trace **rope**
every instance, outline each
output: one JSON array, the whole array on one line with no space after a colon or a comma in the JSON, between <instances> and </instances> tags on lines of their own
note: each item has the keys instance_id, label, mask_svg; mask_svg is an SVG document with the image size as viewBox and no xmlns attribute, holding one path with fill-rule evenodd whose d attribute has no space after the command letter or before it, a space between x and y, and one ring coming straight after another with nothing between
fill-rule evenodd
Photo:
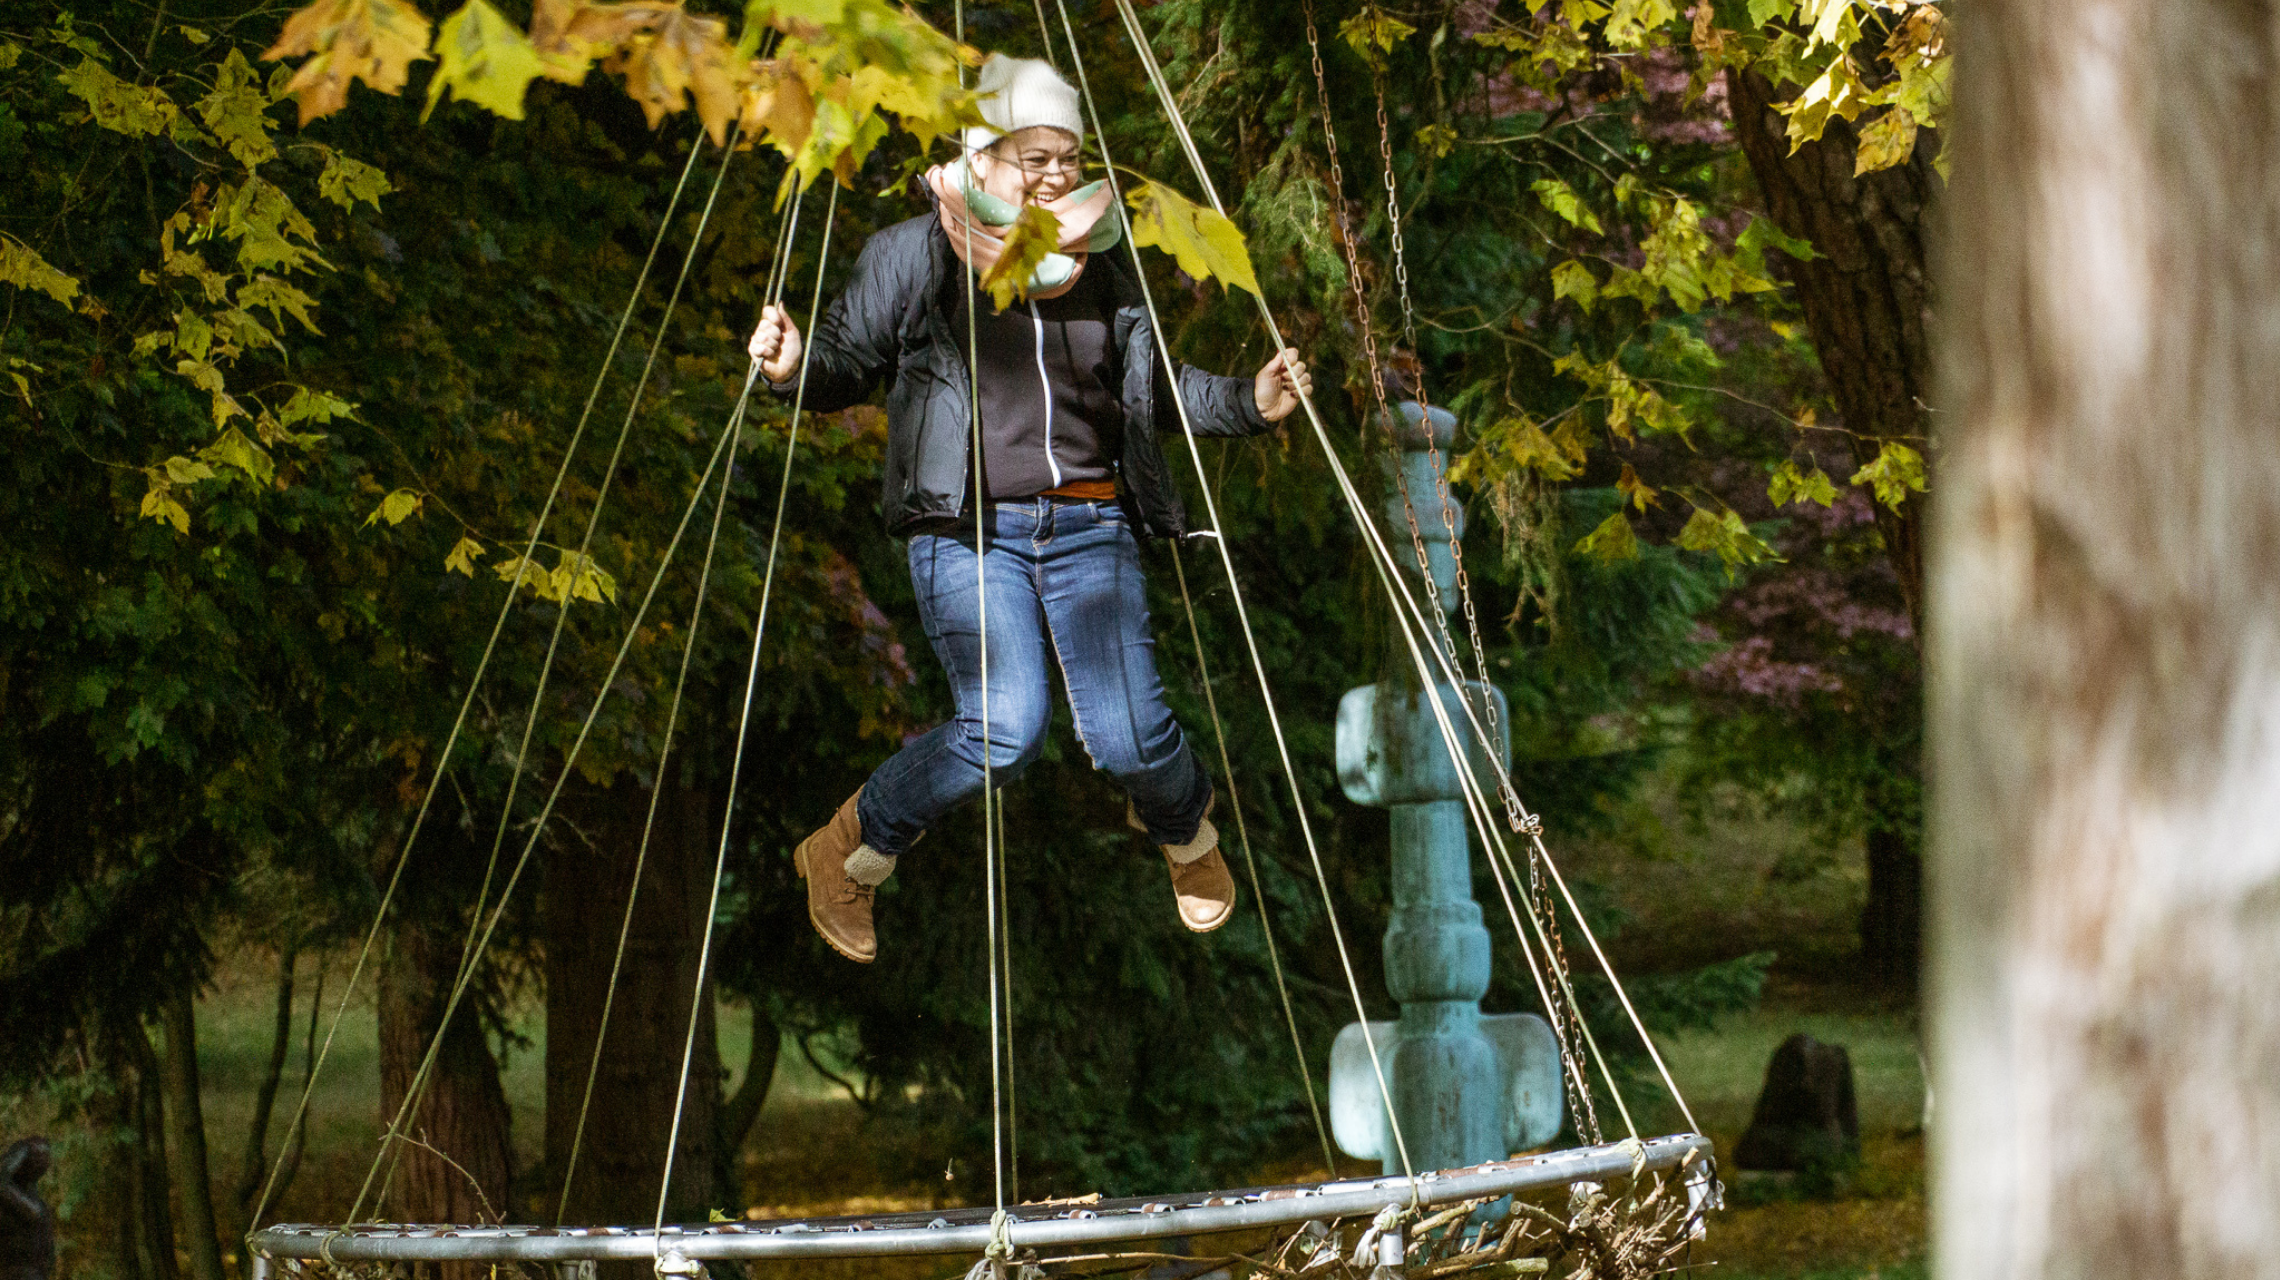
<instances>
[{"instance_id":1,"label":"rope","mask_svg":"<svg viewBox=\"0 0 2280 1280\"><path fill-rule=\"evenodd\" d=\"M1005 1021L1001 1003L1000 930L1002 926L997 895L991 887L997 883L999 851L991 815L996 798L990 725L987 564L988 539L982 429L979 407L978 308L975 274L969 267L961 272L965 287L969 357L967 396L969 405L972 493L976 535L977 617L979 648L983 784L984 890L987 935L991 1055L992 1134L995 1205L1001 1213L1005 1207L1007 1186L1004 1070L1007 1058ZM964 43L964 0L953 6L957 41ZM966 224L967 262L972 260L973 230L970 219ZM959 75L963 88L967 72L962 63Z\"/></svg>"},{"instance_id":2,"label":"rope","mask_svg":"<svg viewBox=\"0 0 2280 1280\"><path fill-rule=\"evenodd\" d=\"M673 1115L661 1178L653 1235L656 1248L662 1250L662 1234L687 1098L687 1086L702 1006L731 833L735 799L745 753L754 693L796 452L797 433L804 406L805 378L814 346L804 343L786 446L785 462L768 548L735 747L692 996ZM838 185L833 182L830 191L820 243L816 282L812 296L808 332L813 334L820 303L835 213ZM747 396L760 367L756 358L746 380Z\"/></svg>"},{"instance_id":3,"label":"rope","mask_svg":"<svg viewBox=\"0 0 2280 1280\"><path fill-rule=\"evenodd\" d=\"M1330 167L1332 197L1355 315L1379 420L1387 434L1388 471L1399 496L1414 555L1442 645L1452 655L1458 652L1415 510L1406 469L1393 436L1394 412L1388 397L1359 256L1359 237L1346 216L1342 163L1312 1L1303 4L1310 59ZM1496 703L1487 671L1451 500L1437 447L1428 449L1441 501L1440 511L1454 566L1456 585L1468 619L1483 711L1488 721L1487 751L1496 752ZM1383 178L1406 335L1416 348L1393 158L1382 81L1373 70ZM1538 976L1536 983L1564 1060L1572 1064L1585 1051L1575 1032L1583 1022L1576 1006L1557 1002ZM1571 1070L1567 1099L1581 1131L1595 1141L1600 1133L1591 1095L1579 1072ZM1546 939L1544 963L1562 992L1566 992L1564 951ZM1539 894L1525 897L1539 933L1550 927L1556 939L1556 922L1537 918L1546 907ZM1518 831L1523 816L1515 793L1508 784L1501 789L1509 820ZM1417 392L1430 445L1430 403L1420 378ZM1533 975L1536 961L1516 914L1513 922ZM1470 709L1474 692L1465 681L1454 685ZM1435 682L1427 672L1422 681L1429 689Z\"/></svg>"},{"instance_id":4,"label":"rope","mask_svg":"<svg viewBox=\"0 0 2280 1280\"><path fill-rule=\"evenodd\" d=\"M710 573L734 468L725 470L687 630L687 639L677 673L635 861L605 991L603 1003L558 1200L556 1226L561 1226L568 1208L622 970L673 743L687 677L709 593ZM805 192L800 192L779 222L770 264L770 273L762 295L763 306L780 300L780 289L788 276L788 249ZM760 368L756 360L748 371L723 442L740 437L747 405Z\"/></svg>"},{"instance_id":5,"label":"rope","mask_svg":"<svg viewBox=\"0 0 2280 1280\"><path fill-rule=\"evenodd\" d=\"M1172 559L1197 663L1199 681L1209 713L1238 838L1259 910L1271 968L1286 1024L1291 1034L1295 1064L1329 1175L1336 1176L1336 1156L1306 1061L1302 1035L1297 1023L1254 850L1249 835L1227 743L1227 735L1218 707L1193 601L1185 574L1178 541L1172 543ZM1048 59L1059 70L1042 0L1034 0Z\"/></svg>"},{"instance_id":6,"label":"rope","mask_svg":"<svg viewBox=\"0 0 2280 1280\"><path fill-rule=\"evenodd\" d=\"M415 1111L438 1058L444 1036L522 874L596 718L608 698L612 682L634 640L640 621L670 560L670 552L651 583L633 627L628 628L626 636L553 789L534 824L488 924L466 954L436 1033L382 1142L382 1146L351 1209L350 1221L360 1212L383 1163L389 1163L392 1181L395 1161L400 1161L405 1125ZM700 220L633 393L573 564L582 567L640 403L640 399L701 242L734 152L735 134L733 130ZM522 739L493 850L494 864L511 815L514 792L519 783L531 733L536 722L564 623L570 611L567 598L556 620ZM694 494L672 545L677 550L680 535L694 509L697 498ZM485 900L479 897L476 912L479 921Z\"/></svg>"},{"instance_id":7,"label":"rope","mask_svg":"<svg viewBox=\"0 0 2280 1280\"><path fill-rule=\"evenodd\" d=\"M1176 539L1172 548L1172 559L1197 662L1198 676L1212 724L1217 749L1240 844L1259 911L1277 992L1293 1045L1294 1058L1324 1157L1327 1176L1336 1177L1336 1156L1306 1062L1303 1040L1296 1020L1262 882L1236 785L1224 726L1218 709L1192 598Z\"/></svg>"},{"instance_id":8,"label":"rope","mask_svg":"<svg viewBox=\"0 0 2280 1280\"><path fill-rule=\"evenodd\" d=\"M249 1221L248 1234L258 1228L273 1195L295 1133L304 1125L313 1092L380 930L383 925L470 711L516 597L511 590L504 599L426 790L367 933L361 943L335 1013L307 1075L301 1095ZM694 142L620 318L541 510L526 541L524 557L527 562L558 497L600 391L649 276L702 147Z\"/></svg>"},{"instance_id":9,"label":"rope","mask_svg":"<svg viewBox=\"0 0 2280 1280\"><path fill-rule=\"evenodd\" d=\"M1402 602L1423 627L1422 613L1396 573L1387 572L1393 565L1392 558L1328 438L1327 431L1310 396L1302 394L1299 398L1347 504L1377 556L1373 557L1382 578L1399 591ZM1129 0L1116 0L1117 8L1134 43L1146 73L1168 115L1193 171L1214 209L1225 217L1225 210L1184 121L1157 64ZM1584 931L1607 977L1617 990L1629 1018L1691 1125L1694 1121L1640 1019L1586 921L1577 913L1577 923ZM1510 787L1509 775L1485 730L1474 716L1468 701L1460 699L1501 786ZM1539 819L1524 813L1521 827L1530 833L1547 866L1552 865L1548 851L1542 847ZM1254 298L1261 315L1279 348L1282 344L1281 332L1262 296ZM1435 647L1435 655L1452 685L1462 687L1462 676L1454 670L1447 655ZM1477 782L1470 778L1470 770L1462 766L1465 752L1455 751L1452 758L1461 763L1456 771L1470 789L1477 789ZM1445 736L1454 736L1438 698L1428 700L1434 705L1436 718L1442 723ZM1429 687L1433 683L1412 643L1412 650ZM1576 911L1570 894L1571 912ZM1409 621L1404 619L1405 633Z\"/></svg>"},{"instance_id":10,"label":"rope","mask_svg":"<svg viewBox=\"0 0 2280 1280\"><path fill-rule=\"evenodd\" d=\"M1359 1020L1405 1176L1416 1179L1405 1138L1391 1102L1390 1091L1335 906L1325 868L1306 811L1305 796L1292 761L1267 672L1250 621L1226 538L1215 539L1277 748L1279 759L1292 796L1293 808L1317 880L1349 993ZM1122 193L1107 153L1106 136L1064 0L1056 0L1086 105L1102 142L1104 166L1115 197L1121 202ZM1213 530L1222 529L1222 523L1176 376L1172 377L1173 398ZM1176 368L1137 246L1126 236L1160 356L1172 370ZM1118 1L1142 60L1182 139L1187 133L1125 0ZM1285 348L1269 314L1267 321L1278 352ZM1315 413L1309 396L1300 395L1312 419ZM1218 196L1205 187L1216 208Z\"/></svg>"},{"instance_id":11,"label":"rope","mask_svg":"<svg viewBox=\"0 0 2280 1280\"><path fill-rule=\"evenodd\" d=\"M1000 933L1000 955L1003 965L1003 983L1005 1010L1006 1127L1007 1131L1010 1198L1019 1204L1018 1092L1016 1085L1013 1045L1012 961L1010 947L1011 931L1008 927ZM998 859L997 876L998 911L1003 918L1010 919L1007 858ZM997 803L998 846L1002 851L1007 845L1004 798L1001 793Z\"/></svg>"}]
</instances>

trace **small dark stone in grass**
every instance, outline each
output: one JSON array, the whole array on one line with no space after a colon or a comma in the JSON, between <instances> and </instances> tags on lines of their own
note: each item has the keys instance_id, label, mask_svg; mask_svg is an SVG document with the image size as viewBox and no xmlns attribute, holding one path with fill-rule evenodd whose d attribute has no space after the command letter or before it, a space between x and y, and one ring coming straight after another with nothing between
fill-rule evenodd
<instances>
[{"instance_id":1,"label":"small dark stone in grass","mask_svg":"<svg viewBox=\"0 0 2280 1280\"><path fill-rule=\"evenodd\" d=\"M1734 1151L1735 1166L1745 1170L1825 1172L1849 1166L1860 1156L1860 1133L1852 1067L1846 1050L1799 1033L1784 1041L1771 1058L1751 1123Z\"/></svg>"}]
</instances>

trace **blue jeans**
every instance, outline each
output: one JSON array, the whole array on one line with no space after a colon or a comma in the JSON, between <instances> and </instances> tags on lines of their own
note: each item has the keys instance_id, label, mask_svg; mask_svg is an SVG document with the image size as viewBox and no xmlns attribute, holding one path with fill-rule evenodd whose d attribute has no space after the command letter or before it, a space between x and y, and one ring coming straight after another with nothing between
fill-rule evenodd
<instances>
[{"instance_id":1,"label":"blue jeans","mask_svg":"<svg viewBox=\"0 0 2280 1280\"><path fill-rule=\"evenodd\" d=\"M1119 781L1151 838L1161 844L1185 843L1197 833L1211 798L1212 786L1172 715L1157 674L1136 540L1117 504L1036 499L990 505L985 511L986 549L978 558L974 521L941 522L909 538L908 559L923 626L952 685L955 717L912 741L872 774L857 803L864 841L885 855L900 855L939 817L983 792L985 754L993 783L1003 786L1039 756L1050 720L1050 668L1061 668L1078 734L1093 764ZM985 733L978 561L987 584L987 729Z\"/></svg>"}]
</instances>

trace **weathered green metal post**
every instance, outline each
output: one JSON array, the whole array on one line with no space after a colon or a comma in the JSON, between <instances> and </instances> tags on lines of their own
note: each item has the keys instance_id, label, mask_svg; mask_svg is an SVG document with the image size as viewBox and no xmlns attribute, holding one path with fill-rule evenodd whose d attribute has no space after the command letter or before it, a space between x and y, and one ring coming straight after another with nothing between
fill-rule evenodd
<instances>
[{"instance_id":1,"label":"weathered green metal post","mask_svg":"<svg viewBox=\"0 0 2280 1280\"><path fill-rule=\"evenodd\" d=\"M1383 944L1387 991L1401 1006L1399 1021L1369 1024L1384 1077L1383 1095L1360 1023L1345 1028L1332 1051L1332 1110L1337 1141L1352 1156L1381 1159L1387 1174L1403 1173L1402 1146L1415 1172L1469 1166L1551 1140L1561 1116L1557 1047L1547 1023L1529 1014L1483 1016L1479 1003L1491 980L1491 940L1472 892L1470 829L1461 780L1426 697L1439 697L1468 745L1473 741L1459 690L1443 682L1428 690L1395 682L1355 688L1341 700L1337 726L1337 759L1342 787L1354 803L1390 808L1393 911ZM1404 402L1395 429L1405 448L1398 465L1443 605L1456 605L1450 527L1461 537L1464 517L1438 482L1456 423L1451 414ZM1409 519L1398 487L1387 501L1387 526L1397 546L1408 541ZM1493 770L1472 744L1465 764L1494 796ZM1469 696L1494 700L1499 727L1507 723L1501 690L1470 684ZM1396 1142L1383 1105L1389 1093L1402 1141ZM1396 668L1408 665L1408 650L1397 637ZM1413 575L1410 586L1422 605L1426 597Z\"/></svg>"}]
</instances>

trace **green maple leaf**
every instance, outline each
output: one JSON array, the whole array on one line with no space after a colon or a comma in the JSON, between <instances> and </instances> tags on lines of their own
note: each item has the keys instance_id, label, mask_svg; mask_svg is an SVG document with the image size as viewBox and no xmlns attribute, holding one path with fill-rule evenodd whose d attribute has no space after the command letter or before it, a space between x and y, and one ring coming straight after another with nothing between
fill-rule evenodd
<instances>
[{"instance_id":1,"label":"green maple leaf","mask_svg":"<svg viewBox=\"0 0 2280 1280\"><path fill-rule=\"evenodd\" d=\"M55 79L87 104L97 125L131 136L155 135L168 132L180 114L177 106L162 90L130 84L93 59L87 58Z\"/></svg>"},{"instance_id":2,"label":"green maple leaf","mask_svg":"<svg viewBox=\"0 0 2280 1280\"><path fill-rule=\"evenodd\" d=\"M1369 7L1342 22L1339 28L1340 37L1358 53L1375 65L1383 55L1416 31L1415 27L1373 7Z\"/></svg>"},{"instance_id":3,"label":"green maple leaf","mask_svg":"<svg viewBox=\"0 0 2280 1280\"><path fill-rule=\"evenodd\" d=\"M1716 555L1731 579L1737 566L1781 558L1772 547L1752 533L1738 514L1729 509L1718 513L1698 506L1675 541L1679 548Z\"/></svg>"},{"instance_id":4,"label":"green maple leaf","mask_svg":"<svg viewBox=\"0 0 2280 1280\"><path fill-rule=\"evenodd\" d=\"M1573 298L1586 314L1591 310L1599 292L1597 281L1587 266L1580 262L1571 260L1560 264L1553 269L1552 276L1555 298Z\"/></svg>"},{"instance_id":5,"label":"green maple leaf","mask_svg":"<svg viewBox=\"0 0 2280 1280\"><path fill-rule=\"evenodd\" d=\"M346 418L353 414L358 406L330 394L299 386L278 415L284 424L291 425L306 421L326 423L336 418Z\"/></svg>"},{"instance_id":6,"label":"green maple leaf","mask_svg":"<svg viewBox=\"0 0 2280 1280\"><path fill-rule=\"evenodd\" d=\"M1609 562L1639 559L1639 545L1634 528L1624 513L1620 509L1574 545L1573 551Z\"/></svg>"},{"instance_id":7,"label":"green maple leaf","mask_svg":"<svg viewBox=\"0 0 2280 1280\"><path fill-rule=\"evenodd\" d=\"M1598 234L1603 233L1603 228L1596 216L1566 182L1557 178L1544 178L1532 183L1531 187L1544 207L1572 224Z\"/></svg>"},{"instance_id":8,"label":"green maple leaf","mask_svg":"<svg viewBox=\"0 0 2280 1280\"><path fill-rule=\"evenodd\" d=\"M268 452L233 425L223 432L214 443L199 451L198 458L210 464L225 464L239 470L264 488L273 482L276 466Z\"/></svg>"},{"instance_id":9,"label":"green maple leaf","mask_svg":"<svg viewBox=\"0 0 2280 1280\"><path fill-rule=\"evenodd\" d=\"M1171 254L1185 273L1197 278L1211 278L1261 296L1242 233L1225 216L1187 200L1177 192L1156 183L1145 183L1125 193L1133 212L1131 227L1134 244L1144 247L1156 247Z\"/></svg>"},{"instance_id":10,"label":"green maple leaf","mask_svg":"<svg viewBox=\"0 0 2280 1280\"><path fill-rule=\"evenodd\" d=\"M376 210L379 206L379 197L392 192L393 188L383 170L329 150L326 154L326 165L317 178L320 196L350 210L358 200L369 202Z\"/></svg>"}]
</instances>

